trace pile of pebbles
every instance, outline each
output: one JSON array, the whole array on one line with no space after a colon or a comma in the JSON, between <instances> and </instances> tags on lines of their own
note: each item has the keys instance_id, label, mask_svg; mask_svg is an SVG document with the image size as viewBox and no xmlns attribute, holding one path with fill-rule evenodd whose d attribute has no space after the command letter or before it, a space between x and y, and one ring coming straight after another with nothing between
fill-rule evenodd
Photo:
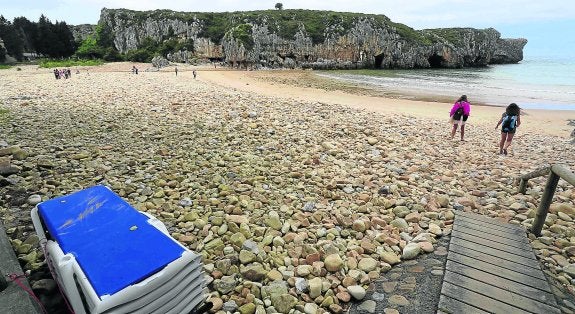
<instances>
[{"instance_id":1,"label":"pile of pebbles","mask_svg":"<svg viewBox=\"0 0 575 314\"><path fill-rule=\"evenodd\" d=\"M564 139L529 133L516 137L510 156L500 156L491 125L468 125L466 142L448 140L449 126L445 122L397 114L385 116L331 104L271 98L175 77L168 73L143 73L139 75L99 72L56 81L48 74L24 70L22 75L3 74L3 87L0 91L0 215L24 269L29 273L33 288L52 303L53 313L65 310L47 268L29 217L30 210L36 203L98 184L107 185L136 208L160 218L176 239L202 256L213 306L216 313L343 313L352 301L363 302L369 288L388 273L434 253L443 236L450 233L455 210L471 211L527 227L531 225L546 179L531 179L527 195L516 194L516 177L557 161L575 169L573 146ZM537 255L564 295L573 293L575 270L575 189L561 180L541 238L530 237ZM386 300L386 311L393 313L408 304ZM391 298L394 294L379 293L378 298Z\"/></svg>"}]
</instances>

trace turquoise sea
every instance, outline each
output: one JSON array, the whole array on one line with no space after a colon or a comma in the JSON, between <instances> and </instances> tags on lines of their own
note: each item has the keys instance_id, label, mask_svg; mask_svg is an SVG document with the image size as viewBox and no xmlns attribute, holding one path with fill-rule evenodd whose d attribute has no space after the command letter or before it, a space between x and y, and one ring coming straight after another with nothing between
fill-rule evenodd
<instances>
[{"instance_id":1,"label":"turquoise sea","mask_svg":"<svg viewBox=\"0 0 575 314\"><path fill-rule=\"evenodd\" d=\"M321 72L320 75L357 84L366 85L377 90L404 95L411 95L431 97L436 96L443 99L451 97L455 101L461 94L466 94L471 102L500 106L505 106L512 102L519 104L524 109L575 110L575 59L563 56L557 57L547 57L543 56L531 57L527 56L519 64L493 65L482 68L448 69L387 70Z\"/></svg>"}]
</instances>

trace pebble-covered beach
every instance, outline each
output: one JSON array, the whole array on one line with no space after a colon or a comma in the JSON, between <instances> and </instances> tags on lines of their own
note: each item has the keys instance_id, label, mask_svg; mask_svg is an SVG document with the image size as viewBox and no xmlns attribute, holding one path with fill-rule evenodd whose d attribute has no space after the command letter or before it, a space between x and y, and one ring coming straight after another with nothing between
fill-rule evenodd
<instances>
[{"instance_id":1,"label":"pebble-covered beach","mask_svg":"<svg viewBox=\"0 0 575 314\"><path fill-rule=\"evenodd\" d=\"M33 288L58 310L57 288L47 273L44 258L31 224L29 212L36 203L98 184L108 186L136 208L158 217L168 228L173 237L202 256L214 313L341 313L348 310L361 313L413 313L436 313L436 304L421 304L411 297L416 290L437 289L455 211L469 211L530 227L547 177L530 180L527 195L517 194L517 177L550 164L561 163L575 171L575 147L568 138L519 131L508 156L498 156L499 133L493 131L494 124L468 122L465 142L449 139L450 128L445 119L414 117L400 112L385 115L315 100L299 101L260 95L224 87L202 79L202 70L194 80L191 72L181 71L177 76L171 71L130 73L130 64L124 67L84 70L67 80L56 80L50 70L29 66L0 71L0 216L22 265L30 274ZM541 238L530 235L531 243L566 314L575 311L572 301L575 279L575 188L561 180Z\"/></svg>"}]
</instances>

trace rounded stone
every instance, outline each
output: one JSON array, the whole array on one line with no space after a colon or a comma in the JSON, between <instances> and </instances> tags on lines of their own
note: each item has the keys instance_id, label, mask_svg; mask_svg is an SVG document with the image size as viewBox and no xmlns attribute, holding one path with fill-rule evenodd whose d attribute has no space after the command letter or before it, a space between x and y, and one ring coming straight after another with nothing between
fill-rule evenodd
<instances>
[{"instance_id":1,"label":"rounded stone","mask_svg":"<svg viewBox=\"0 0 575 314\"><path fill-rule=\"evenodd\" d=\"M337 254L333 254L326 256L326 257L324 261L326 269L331 272L335 272L339 271L343 268L344 264L344 262L342 258Z\"/></svg>"},{"instance_id":2,"label":"rounded stone","mask_svg":"<svg viewBox=\"0 0 575 314\"><path fill-rule=\"evenodd\" d=\"M357 300L361 300L365 297L366 293L366 290L362 287L358 285L354 285L356 286L351 286L347 287L347 289L351 296L352 296Z\"/></svg>"},{"instance_id":3,"label":"rounded stone","mask_svg":"<svg viewBox=\"0 0 575 314\"><path fill-rule=\"evenodd\" d=\"M359 269L365 272L369 272L375 270L379 264L378 261L373 258L369 257L370 258L363 258L359 261L358 266Z\"/></svg>"},{"instance_id":4,"label":"rounded stone","mask_svg":"<svg viewBox=\"0 0 575 314\"><path fill-rule=\"evenodd\" d=\"M27 200L27 203L33 206L34 206L42 202L42 199L40 195L34 194L32 195L30 195Z\"/></svg>"}]
</instances>

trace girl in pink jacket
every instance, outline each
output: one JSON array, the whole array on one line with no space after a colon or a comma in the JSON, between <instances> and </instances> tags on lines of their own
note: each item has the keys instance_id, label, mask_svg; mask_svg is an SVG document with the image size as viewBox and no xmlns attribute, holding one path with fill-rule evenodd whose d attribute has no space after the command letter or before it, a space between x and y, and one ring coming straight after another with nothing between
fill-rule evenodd
<instances>
[{"instance_id":1,"label":"girl in pink jacket","mask_svg":"<svg viewBox=\"0 0 575 314\"><path fill-rule=\"evenodd\" d=\"M462 126L461 127L461 141L464 141L464 134L465 124L470 114L470 104L467 100L467 95L462 95L454 104L450 111L450 116L453 123L453 127L451 133L451 139L453 139L457 130L458 125Z\"/></svg>"}]
</instances>

